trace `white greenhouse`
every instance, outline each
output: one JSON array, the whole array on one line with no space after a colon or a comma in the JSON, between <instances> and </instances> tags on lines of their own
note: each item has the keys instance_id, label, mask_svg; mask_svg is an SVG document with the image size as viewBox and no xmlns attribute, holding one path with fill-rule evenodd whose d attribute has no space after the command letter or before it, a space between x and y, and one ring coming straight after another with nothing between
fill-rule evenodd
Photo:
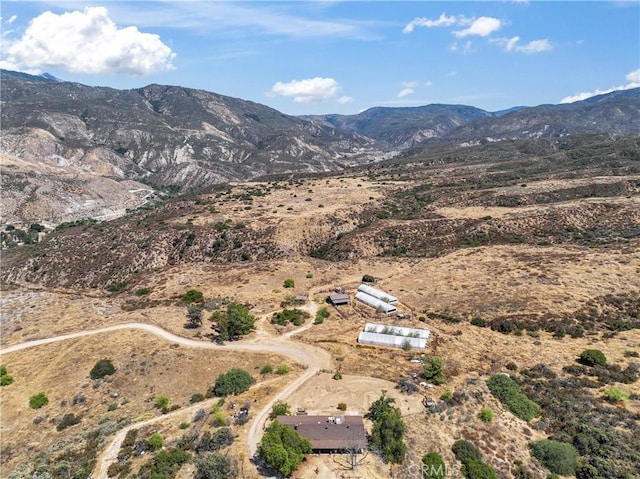
<instances>
[{"instance_id":1,"label":"white greenhouse","mask_svg":"<svg viewBox=\"0 0 640 479\"><path fill-rule=\"evenodd\" d=\"M411 328L405 327L371 323L366 323L364 329L365 332L369 332L387 334L426 339L430 338L430 331L426 329Z\"/></svg>"},{"instance_id":2,"label":"white greenhouse","mask_svg":"<svg viewBox=\"0 0 640 479\"><path fill-rule=\"evenodd\" d=\"M386 315L397 311L396 307L382 300L361 291L355 294L355 298L364 303L372 307L377 310L383 311Z\"/></svg>"},{"instance_id":3,"label":"white greenhouse","mask_svg":"<svg viewBox=\"0 0 640 479\"><path fill-rule=\"evenodd\" d=\"M408 348L413 349L426 349L427 339L423 338L409 337L363 331L359 333L358 339L358 343L370 345L392 347L406 349Z\"/></svg>"},{"instance_id":4,"label":"white greenhouse","mask_svg":"<svg viewBox=\"0 0 640 479\"><path fill-rule=\"evenodd\" d=\"M399 299L385 292L364 284L361 284L358 288L358 290L388 303L397 303Z\"/></svg>"}]
</instances>

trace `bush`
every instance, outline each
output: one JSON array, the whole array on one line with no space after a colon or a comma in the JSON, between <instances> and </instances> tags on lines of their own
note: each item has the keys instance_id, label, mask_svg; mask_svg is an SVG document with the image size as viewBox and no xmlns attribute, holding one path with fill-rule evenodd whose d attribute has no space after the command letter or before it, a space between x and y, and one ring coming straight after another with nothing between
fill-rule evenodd
<instances>
[{"instance_id":1,"label":"bush","mask_svg":"<svg viewBox=\"0 0 640 479\"><path fill-rule=\"evenodd\" d=\"M43 392L39 392L39 393L32 395L29 399L29 404L30 408L34 409L38 409L48 404L49 400L45 393Z\"/></svg>"},{"instance_id":2,"label":"bush","mask_svg":"<svg viewBox=\"0 0 640 479\"><path fill-rule=\"evenodd\" d=\"M471 461L481 461L482 457L481 453L476 446L472 443L468 441L464 440L458 440L452 445L452 450L457 460L465 464Z\"/></svg>"},{"instance_id":3,"label":"bush","mask_svg":"<svg viewBox=\"0 0 640 479\"><path fill-rule=\"evenodd\" d=\"M169 398L165 395L161 395L157 397L156 398L154 404L155 407L164 411L167 409L169 402Z\"/></svg>"},{"instance_id":4,"label":"bush","mask_svg":"<svg viewBox=\"0 0 640 479\"><path fill-rule=\"evenodd\" d=\"M611 387L604 392L605 399L610 402L618 402L625 401L629 399L629 394L615 387Z\"/></svg>"},{"instance_id":5,"label":"bush","mask_svg":"<svg viewBox=\"0 0 640 479\"><path fill-rule=\"evenodd\" d=\"M190 423L185 421L184 421L179 424L179 429L187 429L190 425Z\"/></svg>"},{"instance_id":6,"label":"bush","mask_svg":"<svg viewBox=\"0 0 640 479\"><path fill-rule=\"evenodd\" d=\"M494 418L494 411L490 408L482 408L479 414L479 418L484 422L486 423L491 422Z\"/></svg>"},{"instance_id":7,"label":"bush","mask_svg":"<svg viewBox=\"0 0 640 479\"><path fill-rule=\"evenodd\" d=\"M375 277L371 275L367 274L364 274L362 278L361 282L374 283L375 281Z\"/></svg>"},{"instance_id":8,"label":"bush","mask_svg":"<svg viewBox=\"0 0 640 479\"><path fill-rule=\"evenodd\" d=\"M607 366L607 361L606 357L602 351L595 349L587 349L582 352L579 357L579 362L588 366Z\"/></svg>"},{"instance_id":9,"label":"bush","mask_svg":"<svg viewBox=\"0 0 640 479\"><path fill-rule=\"evenodd\" d=\"M515 329L513 323L509 319L503 318L495 318L490 322L490 326L492 330L500 332L504 334L509 334Z\"/></svg>"},{"instance_id":10,"label":"bush","mask_svg":"<svg viewBox=\"0 0 640 479\"><path fill-rule=\"evenodd\" d=\"M445 479L447 476L447 470L446 465L441 456L436 452L431 452L423 456L422 461L422 479Z\"/></svg>"},{"instance_id":11,"label":"bush","mask_svg":"<svg viewBox=\"0 0 640 479\"><path fill-rule=\"evenodd\" d=\"M277 373L275 374L282 375L287 374L289 371L289 366L285 364L283 364L279 366L278 367L275 372Z\"/></svg>"},{"instance_id":12,"label":"bush","mask_svg":"<svg viewBox=\"0 0 640 479\"><path fill-rule=\"evenodd\" d=\"M423 364L423 369L422 373L426 381L436 385L444 384L446 380L444 373L444 363L441 357L431 355L427 355L424 359Z\"/></svg>"},{"instance_id":13,"label":"bush","mask_svg":"<svg viewBox=\"0 0 640 479\"><path fill-rule=\"evenodd\" d=\"M81 418L76 416L72 413L68 414L65 414L61 420L57 425L56 428L57 431L61 431L69 427L77 424L81 422Z\"/></svg>"},{"instance_id":14,"label":"bush","mask_svg":"<svg viewBox=\"0 0 640 479\"><path fill-rule=\"evenodd\" d=\"M8 373L6 366L2 365L0 365L0 386L4 386L12 384L14 379L12 375Z\"/></svg>"},{"instance_id":15,"label":"bush","mask_svg":"<svg viewBox=\"0 0 640 479\"><path fill-rule=\"evenodd\" d=\"M138 296L142 296L147 295L151 292L150 288L146 287L143 287L136 290L135 293Z\"/></svg>"},{"instance_id":16,"label":"bush","mask_svg":"<svg viewBox=\"0 0 640 479\"><path fill-rule=\"evenodd\" d=\"M187 303L189 303L202 302L204 297L203 293L200 291L193 289L188 291L182 296L182 300Z\"/></svg>"},{"instance_id":17,"label":"bush","mask_svg":"<svg viewBox=\"0 0 640 479\"><path fill-rule=\"evenodd\" d=\"M323 307L324 308L320 308L316 314L314 324L322 324L326 318L327 319L330 315L330 314L327 308Z\"/></svg>"},{"instance_id":18,"label":"bush","mask_svg":"<svg viewBox=\"0 0 640 479\"><path fill-rule=\"evenodd\" d=\"M263 366L260 371L260 374L264 376L265 375L270 373L273 372L273 368L272 366L267 364L268 365Z\"/></svg>"},{"instance_id":19,"label":"bush","mask_svg":"<svg viewBox=\"0 0 640 479\"><path fill-rule=\"evenodd\" d=\"M234 479L238 477L238 468L237 461L228 455L214 452L205 456L196 457L195 463L197 470L194 479Z\"/></svg>"},{"instance_id":20,"label":"bush","mask_svg":"<svg viewBox=\"0 0 640 479\"><path fill-rule=\"evenodd\" d=\"M286 279L285 279L283 284L284 288L293 288L295 287L295 283L293 279L289 278L288 278Z\"/></svg>"},{"instance_id":21,"label":"bush","mask_svg":"<svg viewBox=\"0 0 640 479\"><path fill-rule=\"evenodd\" d=\"M106 376L111 375L115 373L116 369L110 360L106 359L100 359L94 366L89 373L92 380L96 380L104 378Z\"/></svg>"},{"instance_id":22,"label":"bush","mask_svg":"<svg viewBox=\"0 0 640 479\"><path fill-rule=\"evenodd\" d=\"M113 411L117 409L118 407L118 403L116 402L112 403L110 403L108 407L108 411Z\"/></svg>"},{"instance_id":23,"label":"bush","mask_svg":"<svg viewBox=\"0 0 640 479\"><path fill-rule=\"evenodd\" d=\"M234 368L220 375L217 378L214 385L210 388L209 392L218 397L222 397L234 394L239 394L249 389L252 384L255 383L255 379L245 370L238 368Z\"/></svg>"},{"instance_id":24,"label":"bush","mask_svg":"<svg viewBox=\"0 0 640 479\"><path fill-rule=\"evenodd\" d=\"M346 403L342 402L341 402L337 404L337 409L341 411L346 411L347 407Z\"/></svg>"},{"instance_id":25,"label":"bush","mask_svg":"<svg viewBox=\"0 0 640 479\"><path fill-rule=\"evenodd\" d=\"M511 378L503 374L497 374L487 380L487 384L492 394L511 412L517 417L526 421L530 421L540 413L540 409L539 405L529 399L520 389L519 385Z\"/></svg>"},{"instance_id":26,"label":"bush","mask_svg":"<svg viewBox=\"0 0 640 479\"><path fill-rule=\"evenodd\" d=\"M199 393L193 393L190 399L190 403L192 404L203 401L205 398L203 394Z\"/></svg>"},{"instance_id":27,"label":"bush","mask_svg":"<svg viewBox=\"0 0 640 479\"><path fill-rule=\"evenodd\" d=\"M473 317L471 321L471 325L477 326L480 327L486 327L486 324L485 320L479 317Z\"/></svg>"},{"instance_id":28,"label":"bush","mask_svg":"<svg viewBox=\"0 0 640 479\"><path fill-rule=\"evenodd\" d=\"M577 459L577 450L570 444L549 439L537 441L531 444L531 453L537 459L548 469L554 473L562 475L574 475L578 464Z\"/></svg>"},{"instance_id":29,"label":"bush","mask_svg":"<svg viewBox=\"0 0 640 479\"><path fill-rule=\"evenodd\" d=\"M465 478L470 479L497 479L497 475L494 469L485 463L479 460L471 460L463 465L461 471Z\"/></svg>"},{"instance_id":30,"label":"bush","mask_svg":"<svg viewBox=\"0 0 640 479\"><path fill-rule=\"evenodd\" d=\"M146 443L149 448L153 450L156 450L161 449L164 443L164 439L162 435L157 432L155 432L147 439Z\"/></svg>"},{"instance_id":31,"label":"bush","mask_svg":"<svg viewBox=\"0 0 640 479\"><path fill-rule=\"evenodd\" d=\"M296 326L300 326L304 323L305 319L309 317L309 313L305 311L296 308L290 309L285 309L279 312L274 313L270 323L285 326L290 322Z\"/></svg>"}]
</instances>

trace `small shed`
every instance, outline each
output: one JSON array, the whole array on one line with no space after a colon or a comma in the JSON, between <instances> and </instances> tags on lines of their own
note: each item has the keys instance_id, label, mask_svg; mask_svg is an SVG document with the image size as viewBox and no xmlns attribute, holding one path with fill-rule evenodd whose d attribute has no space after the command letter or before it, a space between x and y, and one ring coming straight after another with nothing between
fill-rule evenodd
<instances>
[{"instance_id":1,"label":"small shed","mask_svg":"<svg viewBox=\"0 0 640 479\"><path fill-rule=\"evenodd\" d=\"M349 304L350 300L349 295L345 293L341 293L343 294L333 294L329 296L329 301L335 306Z\"/></svg>"},{"instance_id":2,"label":"small shed","mask_svg":"<svg viewBox=\"0 0 640 479\"><path fill-rule=\"evenodd\" d=\"M296 303L298 303L303 304L307 302L308 298L306 295L298 295L296 296L295 296L293 301Z\"/></svg>"},{"instance_id":3,"label":"small shed","mask_svg":"<svg viewBox=\"0 0 640 479\"><path fill-rule=\"evenodd\" d=\"M357 299L365 304L383 312L386 314L389 314L397 311L397 308L391 304L390 304L375 297L367 294L363 292L359 291L356 295L356 299Z\"/></svg>"},{"instance_id":4,"label":"small shed","mask_svg":"<svg viewBox=\"0 0 640 479\"><path fill-rule=\"evenodd\" d=\"M364 284L361 284L358 288L358 290L383 301L389 303L393 304L398 302L398 298L383 291Z\"/></svg>"}]
</instances>

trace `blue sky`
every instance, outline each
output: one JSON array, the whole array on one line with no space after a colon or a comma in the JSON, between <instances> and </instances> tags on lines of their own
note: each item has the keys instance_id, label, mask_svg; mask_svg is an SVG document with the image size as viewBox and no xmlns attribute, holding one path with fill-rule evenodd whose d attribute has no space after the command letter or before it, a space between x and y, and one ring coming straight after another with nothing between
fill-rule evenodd
<instances>
[{"instance_id":1,"label":"blue sky","mask_svg":"<svg viewBox=\"0 0 640 479\"><path fill-rule=\"evenodd\" d=\"M415 106L433 103L466 104L493 111L514 106L564 102L615 89L640 86L640 2L571 2L529 1L473 2L295 1L273 2L172 1L84 2L70 0L27 2L3 0L1 6L2 44L1 67L30 72L48 72L64 80L116 88L134 88L156 83L197 88L265 104L289 114L355 113L374 106Z\"/></svg>"}]
</instances>

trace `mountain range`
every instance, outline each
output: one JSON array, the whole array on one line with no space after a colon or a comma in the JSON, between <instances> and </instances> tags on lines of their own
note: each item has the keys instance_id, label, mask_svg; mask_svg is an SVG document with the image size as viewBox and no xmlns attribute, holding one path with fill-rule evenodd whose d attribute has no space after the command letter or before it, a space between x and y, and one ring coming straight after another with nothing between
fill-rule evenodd
<instances>
[{"instance_id":1,"label":"mountain range","mask_svg":"<svg viewBox=\"0 0 640 479\"><path fill-rule=\"evenodd\" d=\"M488 112L471 106L439 104L404 108L375 107L354 115L319 115L299 117L284 114L265 105L204 91L175 86L151 85L139 89L119 90L62 81L50 76L37 76L1 70L2 140L0 148L4 171L2 202L5 223L25 223L36 221L53 224L85 217L111 217L143 202L158 189L181 191L232 181L245 181L268 175L286 173L332 171L379 161L414 148L444 143L462 146L504 140L563 136L577 134L637 135L640 130L640 89L619 91L570 104L516 107L500 112Z\"/></svg>"}]
</instances>

